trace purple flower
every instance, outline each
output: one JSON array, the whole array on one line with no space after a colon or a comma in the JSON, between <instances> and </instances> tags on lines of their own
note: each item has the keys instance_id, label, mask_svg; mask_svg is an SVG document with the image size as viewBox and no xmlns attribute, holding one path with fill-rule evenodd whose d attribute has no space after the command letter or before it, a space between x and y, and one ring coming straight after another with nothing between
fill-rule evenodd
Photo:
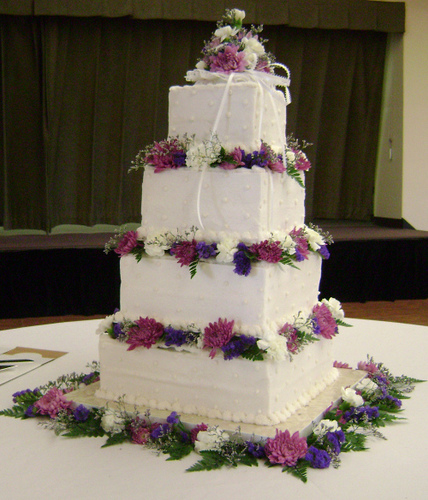
<instances>
[{"instance_id":1,"label":"purple flower","mask_svg":"<svg viewBox=\"0 0 428 500\"><path fill-rule=\"evenodd\" d=\"M199 258L202 259L208 259L208 258L216 256L217 252L217 243L213 243L209 245L202 241L202 242L197 243L195 248Z\"/></svg>"},{"instance_id":2,"label":"purple flower","mask_svg":"<svg viewBox=\"0 0 428 500\"><path fill-rule=\"evenodd\" d=\"M311 465L314 468L324 469L329 467L331 460L331 458L325 450L321 450L311 445L305 456L305 458Z\"/></svg>"},{"instance_id":3,"label":"purple flower","mask_svg":"<svg viewBox=\"0 0 428 500\"><path fill-rule=\"evenodd\" d=\"M176 169L185 166L186 154L183 148L183 144L176 138L157 142L156 141L146 154L144 159L145 163L155 166L154 172L158 173L168 169Z\"/></svg>"},{"instance_id":4,"label":"purple flower","mask_svg":"<svg viewBox=\"0 0 428 500\"><path fill-rule=\"evenodd\" d=\"M233 337L227 344L221 347L224 354L224 360L230 360L234 358L238 357L244 353L246 349L256 343L256 339L251 336L242 335L238 337Z\"/></svg>"},{"instance_id":5,"label":"purple flower","mask_svg":"<svg viewBox=\"0 0 428 500\"><path fill-rule=\"evenodd\" d=\"M165 338L165 345L169 347L173 345L180 346L187 343L187 338L186 333L182 330L177 330L171 327L167 327L164 331L166 335Z\"/></svg>"},{"instance_id":6,"label":"purple flower","mask_svg":"<svg viewBox=\"0 0 428 500\"><path fill-rule=\"evenodd\" d=\"M216 353L216 349L221 347L225 345L230 341L233 336L233 331L234 321L228 321L224 319L219 318L217 322L211 323L205 328L204 333L204 347L211 348L210 357L214 358Z\"/></svg>"},{"instance_id":7,"label":"purple flower","mask_svg":"<svg viewBox=\"0 0 428 500\"><path fill-rule=\"evenodd\" d=\"M150 436L153 439L158 439L169 433L170 429L170 428L169 424L165 423L166 424L159 424L157 425L155 424Z\"/></svg>"},{"instance_id":8,"label":"purple flower","mask_svg":"<svg viewBox=\"0 0 428 500\"><path fill-rule=\"evenodd\" d=\"M339 454L341 450L341 446L345 441L345 435L344 433L341 429L334 432L328 432L326 436L328 441L332 447L335 454L337 455Z\"/></svg>"},{"instance_id":9,"label":"purple flower","mask_svg":"<svg viewBox=\"0 0 428 500\"><path fill-rule=\"evenodd\" d=\"M287 339L287 346L288 350L292 353L296 353L300 347L301 343L298 337L296 328L290 323L285 323L281 329L279 330L279 334L283 336Z\"/></svg>"},{"instance_id":10,"label":"purple flower","mask_svg":"<svg viewBox=\"0 0 428 500\"><path fill-rule=\"evenodd\" d=\"M210 65L210 72L218 72L226 74L229 74L233 72L242 72L246 70L245 52L238 52L238 46L234 45L227 45L223 51L219 52L215 55L209 57Z\"/></svg>"},{"instance_id":11,"label":"purple flower","mask_svg":"<svg viewBox=\"0 0 428 500\"><path fill-rule=\"evenodd\" d=\"M327 245L321 245L319 249L318 250L319 254L321 255L323 259L329 259L330 255L330 253L328 249Z\"/></svg>"},{"instance_id":12,"label":"purple flower","mask_svg":"<svg viewBox=\"0 0 428 500\"><path fill-rule=\"evenodd\" d=\"M85 422L88 418L90 413L90 409L86 408L83 404L81 404L74 410L73 414L75 419L80 422Z\"/></svg>"},{"instance_id":13,"label":"purple flower","mask_svg":"<svg viewBox=\"0 0 428 500\"><path fill-rule=\"evenodd\" d=\"M163 334L164 329L162 324L151 318L140 318L136 322L136 326L130 329L128 339L125 343L130 344L129 351L133 350L137 347L142 346L149 348L156 343Z\"/></svg>"},{"instance_id":14,"label":"purple flower","mask_svg":"<svg viewBox=\"0 0 428 500\"><path fill-rule=\"evenodd\" d=\"M265 453L264 448L261 444L252 442L253 441L246 441L245 444L247 445L248 451L250 454L257 458L263 458L265 457Z\"/></svg>"},{"instance_id":15,"label":"purple flower","mask_svg":"<svg viewBox=\"0 0 428 500\"><path fill-rule=\"evenodd\" d=\"M121 323L113 323L113 333L115 338L119 338L123 336L124 336L124 332L123 332Z\"/></svg>"},{"instance_id":16,"label":"purple flower","mask_svg":"<svg viewBox=\"0 0 428 500\"><path fill-rule=\"evenodd\" d=\"M235 265L234 272L239 275L248 276L251 271L251 261L247 254L248 250L245 244L239 243L237 247L238 251L234 253L233 262Z\"/></svg>"},{"instance_id":17,"label":"purple flower","mask_svg":"<svg viewBox=\"0 0 428 500\"><path fill-rule=\"evenodd\" d=\"M379 417L379 411L378 407L361 406L359 407L352 407L347 411L344 412L343 415L344 420L348 422L358 422L364 419L369 421Z\"/></svg>"},{"instance_id":18,"label":"purple flower","mask_svg":"<svg viewBox=\"0 0 428 500\"><path fill-rule=\"evenodd\" d=\"M167 418L167 422L172 425L173 424L178 424L180 419L180 416L176 413L178 412L173 411Z\"/></svg>"},{"instance_id":19,"label":"purple flower","mask_svg":"<svg viewBox=\"0 0 428 500\"><path fill-rule=\"evenodd\" d=\"M37 409L33 406L35 405L31 405L26 409L25 414L25 416L30 418L32 417L36 417L37 415Z\"/></svg>"},{"instance_id":20,"label":"purple flower","mask_svg":"<svg viewBox=\"0 0 428 500\"><path fill-rule=\"evenodd\" d=\"M121 257L130 253L137 245L137 231L129 231L124 233L122 237L119 241L114 251Z\"/></svg>"},{"instance_id":21,"label":"purple flower","mask_svg":"<svg viewBox=\"0 0 428 500\"><path fill-rule=\"evenodd\" d=\"M190 265L192 261L194 261L197 256L196 246L197 244L195 240L190 241L192 242L187 241L181 242L173 245L170 251L170 254L176 257L178 261L181 265L181 267Z\"/></svg>"},{"instance_id":22,"label":"purple flower","mask_svg":"<svg viewBox=\"0 0 428 500\"><path fill-rule=\"evenodd\" d=\"M37 388L33 390L29 389L27 389L20 391L16 392L12 395L14 404L15 403L18 402L19 399L27 394L32 394L36 396L41 396L40 390Z\"/></svg>"},{"instance_id":23,"label":"purple flower","mask_svg":"<svg viewBox=\"0 0 428 500\"><path fill-rule=\"evenodd\" d=\"M279 241L274 242L270 242L267 240L250 246L249 251L260 261L265 261L271 263L277 263L281 260L282 256L282 251Z\"/></svg>"}]
</instances>

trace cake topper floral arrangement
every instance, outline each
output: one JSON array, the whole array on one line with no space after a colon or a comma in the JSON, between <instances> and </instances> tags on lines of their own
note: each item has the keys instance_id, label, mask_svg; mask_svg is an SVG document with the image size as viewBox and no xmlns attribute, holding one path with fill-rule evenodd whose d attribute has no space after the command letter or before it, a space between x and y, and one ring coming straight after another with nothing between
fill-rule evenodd
<instances>
[{"instance_id":1,"label":"cake topper floral arrangement","mask_svg":"<svg viewBox=\"0 0 428 500\"><path fill-rule=\"evenodd\" d=\"M214 470L222 467L257 466L262 463L269 467L277 467L307 483L308 468L325 469L339 466L342 453L366 450L367 437L385 438L378 429L399 419L403 399L407 399L415 384L423 381L403 375L396 378L382 363L375 363L371 358L358 364L358 369L366 371L368 375L354 388L342 388L342 397L337 407L329 407L323 414L320 422L313 422L311 432L306 438L295 432L276 430L275 437L266 439L243 436L239 429L230 434L217 426L211 426L202 422L192 426L183 424L180 416L174 411L165 419L153 419L149 410L143 413L136 408L130 411L120 400L117 409L109 407L92 407L73 402L73 391L99 380L99 367L96 362L90 366L91 374L68 374L35 389L26 389L13 394L13 407L0 411L0 415L22 419L38 418L45 427L64 437L106 437L103 447L126 443L135 444L168 456L168 460L180 460L194 451L201 457L195 464L188 468L188 472ZM338 368L350 368L347 364L335 363Z\"/></svg>"},{"instance_id":2,"label":"cake topper floral arrangement","mask_svg":"<svg viewBox=\"0 0 428 500\"><path fill-rule=\"evenodd\" d=\"M223 19L217 23L217 28L209 42L206 43L202 51L203 56L196 65L196 69L227 74L238 72L243 72L247 70L254 70L269 73L273 73L272 66L275 60L273 55L267 52L264 46L265 40L260 37L263 26L258 27L252 26L248 29L243 27L243 21L245 17L245 11L237 9L227 9Z\"/></svg>"}]
</instances>

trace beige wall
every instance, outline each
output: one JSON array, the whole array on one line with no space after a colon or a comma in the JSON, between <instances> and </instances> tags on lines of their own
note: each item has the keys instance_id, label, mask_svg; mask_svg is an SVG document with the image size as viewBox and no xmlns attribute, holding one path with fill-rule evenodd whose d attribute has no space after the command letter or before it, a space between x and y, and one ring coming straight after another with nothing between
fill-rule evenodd
<instances>
[{"instance_id":1,"label":"beige wall","mask_svg":"<svg viewBox=\"0 0 428 500\"><path fill-rule=\"evenodd\" d=\"M375 217L403 218L416 229L428 231L428 0L406 0L406 31L403 36L395 35L390 36L385 83L386 99L384 106L376 183L375 204ZM400 109L402 101L402 139L400 128ZM400 79L401 64L402 66L402 91ZM390 156L392 139L392 159Z\"/></svg>"}]
</instances>

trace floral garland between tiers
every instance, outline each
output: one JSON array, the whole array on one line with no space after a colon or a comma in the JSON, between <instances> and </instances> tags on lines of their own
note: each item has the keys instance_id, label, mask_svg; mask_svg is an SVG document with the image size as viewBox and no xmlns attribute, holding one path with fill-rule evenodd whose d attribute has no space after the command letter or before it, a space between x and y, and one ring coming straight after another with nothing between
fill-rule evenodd
<instances>
[{"instance_id":1,"label":"floral garland between tiers","mask_svg":"<svg viewBox=\"0 0 428 500\"><path fill-rule=\"evenodd\" d=\"M125 343L129 345L128 352L140 346L148 349L153 346L171 348L192 348L209 350L209 355L212 359L221 351L225 360L230 360L240 357L254 361L262 361L266 358L281 361L300 353L306 345L324 339L331 340L338 332L338 326L350 326L343 321L344 315L340 302L330 297L329 301L324 299L313 307L311 314L306 319L300 314L295 318L293 323L286 323L274 334L261 339L234 331L234 321L220 318L216 322L210 323L202 330L192 325L181 329L160 323L153 318L140 318L134 321L124 318L122 313L118 311L114 314L105 318L100 324L97 330L98 334L107 334L112 338Z\"/></svg>"},{"instance_id":2,"label":"floral garland between tiers","mask_svg":"<svg viewBox=\"0 0 428 500\"><path fill-rule=\"evenodd\" d=\"M73 403L69 393L83 386L91 384L99 379L99 368L97 363L92 363L90 374L69 374L34 390L27 389L13 394L14 407L0 411L0 415L24 419L40 417L46 427L65 437L107 437L104 447L128 442L146 447L169 456L168 460L179 460L195 450L202 458L186 471L210 470L241 465L257 466L261 460L269 467L276 466L307 483L307 468L325 469L331 466L337 468L340 464L340 453L365 450L367 436L384 438L378 428L400 419L397 415L401 410L402 402L414 388L414 384L423 381L405 376L394 377L382 363L376 364L369 358L367 362L359 362L358 369L367 371L367 377L354 388L342 388L342 400L337 408L330 407L324 412L322 421L314 425L311 433L306 439L295 432L292 436L288 430L283 431L277 430L274 438L244 440L239 430L231 435L217 427L201 423L190 429L183 424L177 412L172 412L165 421L157 422L152 420L149 411L143 413L126 411L121 403L118 411L107 407L95 408ZM334 363L341 368L349 368L348 364Z\"/></svg>"},{"instance_id":3,"label":"floral garland between tiers","mask_svg":"<svg viewBox=\"0 0 428 500\"><path fill-rule=\"evenodd\" d=\"M304 142L301 146L295 138L289 135L285 149L285 160L282 154L276 154L269 145L262 141L260 150L246 153L241 147L236 147L231 151L227 151L220 143L216 136L199 144L193 139L186 136L182 138L175 137L151 144L139 152L132 164L130 170L136 170L143 169L148 166L154 167L154 172L159 173L167 170L185 168L201 171L207 168L220 168L224 170L233 170L241 168L251 169L256 167L263 168L278 173L286 173L297 181L301 187L304 187L304 182L300 173L310 169L311 165L303 149L311 144Z\"/></svg>"},{"instance_id":4,"label":"floral garland between tiers","mask_svg":"<svg viewBox=\"0 0 428 500\"><path fill-rule=\"evenodd\" d=\"M123 230L117 233L105 246L105 252L115 251L120 257L130 254L134 255L138 262L145 255L152 257L161 257L168 253L176 258L181 267L188 266L192 278L196 275L198 262L213 259L221 263L234 263L234 273L243 276L247 276L251 273L252 263L262 261L274 264L278 263L295 267L295 262L301 262L308 259L310 252L318 253L323 259L328 259L330 255L327 246L333 242L332 237L313 224L294 228L290 233L278 232L272 233L270 238L258 243L246 244L233 238L226 238L218 243L196 240L197 227L193 227L182 235L169 232L144 236L139 234L139 231L129 231Z\"/></svg>"}]
</instances>

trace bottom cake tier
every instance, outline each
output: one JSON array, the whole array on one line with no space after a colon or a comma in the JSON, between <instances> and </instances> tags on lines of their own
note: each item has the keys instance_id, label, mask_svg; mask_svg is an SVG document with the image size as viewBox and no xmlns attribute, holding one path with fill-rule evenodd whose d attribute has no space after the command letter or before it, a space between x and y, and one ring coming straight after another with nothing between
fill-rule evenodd
<instances>
[{"instance_id":1,"label":"bottom cake tier","mask_svg":"<svg viewBox=\"0 0 428 500\"><path fill-rule=\"evenodd\" d=\"M128 345L111 338L107 335L101 335L99 347L101 373L100 388L95 395L108 400L123 399L126 403L145 406L155 409L169 410L230 421L264 425L273 425L283 422L300 408L306 405L338 377L338 370L332 366L332 343L324 339L306 346L298 355L284 361L265 360L253 361L242 359L225 360L219 356L211 359L206 352L199 349L176 350L171 348L138 348L128 352Z\"/></svg>"}]
</instances>

